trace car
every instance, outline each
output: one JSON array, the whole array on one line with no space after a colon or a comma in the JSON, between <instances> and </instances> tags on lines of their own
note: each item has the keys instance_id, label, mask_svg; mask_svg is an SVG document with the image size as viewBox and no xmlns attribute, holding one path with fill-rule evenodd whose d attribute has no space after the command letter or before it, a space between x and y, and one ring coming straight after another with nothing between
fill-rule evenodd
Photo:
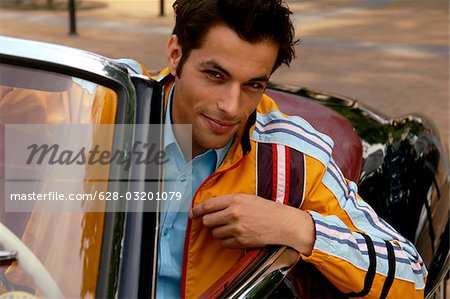
<instances>
[{"instance_id":1,"label":"car","mask_svg":"<svg viewBox=\"0 0 450 299\"><path fill-rule=\"evenodd\" d=\"M74 297L102 297L150 298L155 296L159 226L159 211L161 204L161 163L156 163L99 163L75 163L91 152L93 144L100 143L103 149L121 153L124 160L138 141L160 145L162 136L162 109L160 100L164 88L161 83L134 72L117 61L81 50L58 45L2 36L0 42L0 132L3 141L0 147L1 174L3 181L0 199L0 243L3 247L1 254L0 290L7 296L43 296L51 298ZM285 113L302 117L334 140L333 157L347 178L357 182L360 195L386 220L417 247L429 271L425 291L426 297L443 296L443 286L449 271L449 171L448 150L433 122L425 116L413 115L392 119L352 99L307 88L271 83L266 91ZM317 270L299 261L297 252L285 246L269 246L248 251L234 267L228 271L203 294L203 298L317 297L342 296ZM99 206L79 198L59 202L56 198L69 191L75 194L94 194L100 198ZM51 144L52 163L46 164L28 153L27 149L36 154L39 144ZM87 144L83 151L57 151L62 144L72 147ZM288 274L293 280L289 287L283 282ZM137 192L141 200L131 200Z\"/></svg>"}]
</instances>

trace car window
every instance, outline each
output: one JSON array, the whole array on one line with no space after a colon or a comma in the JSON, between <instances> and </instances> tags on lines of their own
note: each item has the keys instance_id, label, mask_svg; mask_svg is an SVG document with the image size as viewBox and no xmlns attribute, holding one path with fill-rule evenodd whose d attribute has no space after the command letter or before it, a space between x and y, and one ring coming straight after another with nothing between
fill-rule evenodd
<instances>
[{"instance_id":1,"label":"car window","mask_svg":"<svg viewBox=\"0 0 450 299\"><path fill-rule=\"evenodd\" d=\"M2 182L0 189L0 242L4 249L19 251L18 263L2 266L0 274L0 293L16 291L23 291L38 296L51 297L59 293L64 297L94 297L96 288L102 239L104 212L48 212L44 211L12 212L5 209L5 177L13 177L24 172L10 159L5 159L6 144L5 137L5 128L9 125L91 125L92 129L87 139L95 140L107 148L112 146L113 131L106 133L97 129L103 124L114 124L117 107L117 95L113 90L86 80L55 73L4 64L0 64L0 175ZM82 170L77 181L66 183L79 193L87 193L91 190L107 190L107 176L103 180L90 180L91 177L98 177L98 171L108 172L108 165L100 170L86 165ZM55 177L42 166L27 174L29 181L36 182L34 187L43 192L49 192L46 187ZM25 248L14 242L14 235ZM44 267L39 269L39 262Z\"/></svg>"}]
</instances>

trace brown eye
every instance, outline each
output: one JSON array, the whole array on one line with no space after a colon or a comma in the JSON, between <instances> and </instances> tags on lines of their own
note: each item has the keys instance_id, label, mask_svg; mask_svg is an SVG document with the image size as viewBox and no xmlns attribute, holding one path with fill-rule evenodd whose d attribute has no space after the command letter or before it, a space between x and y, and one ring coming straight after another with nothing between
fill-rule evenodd
<instances>
[{"instance_id":1,"label":"brown eye","mask_svg":"<svg viewBox=\"0 0 450 299\"><path fill-rule=\"evenodd\" d=\"M210 77L214 79L223 79L222 75L219 73L215 71L211 70L207 70L203 72L208 75Z\"/></svg>"},{"instance_id":2,"label":"brown eye","mask_svg":"<svg viewBox=\"0 0 450 299\"><path fill-rule=\"evenodd\" d=\"M261 83L255 82L249 82L246 86L256 91L263 90L265 88Z\"/></svg>"}]
</instances>

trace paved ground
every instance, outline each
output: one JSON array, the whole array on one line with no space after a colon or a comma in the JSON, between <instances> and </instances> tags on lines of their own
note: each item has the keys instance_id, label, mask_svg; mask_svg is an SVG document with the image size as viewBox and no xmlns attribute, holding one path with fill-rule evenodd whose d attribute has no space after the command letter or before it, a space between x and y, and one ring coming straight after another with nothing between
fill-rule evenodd
<instances>
[{"instance_id":1,"label":"paved ground","mask_svg":"<svg viewBox=\"0 0 450 299\"><path fill-rule=\"evenodd\" d=\"M289 69L281 68L273 77L273 81L316 88L355 98L392 117L397 117L412 112L420 112L433 118L448 142L450 129L449 118L449 5L448 0L296 0L289 1L293 14L301 43L297 48L298 58ZM53 42L90 50L109 57L131 57L154 69L162 68L165 64L164 49L173 24L173 18L170 8L171 0L166 0L167 17L158 17L159 0L95 0L99 2L107 2L107 6L103 8L77 11L79 36L68 36L68 15L66 11L0 10L0 34Z\"/></svg>"}]
</instances>

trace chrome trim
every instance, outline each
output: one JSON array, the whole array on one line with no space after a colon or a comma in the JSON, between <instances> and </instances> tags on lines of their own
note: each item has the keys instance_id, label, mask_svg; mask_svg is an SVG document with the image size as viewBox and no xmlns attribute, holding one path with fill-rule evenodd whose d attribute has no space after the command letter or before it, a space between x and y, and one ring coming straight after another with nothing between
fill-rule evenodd
<instances>
[{"instance_id":1,"label":"chrome trim","mask_svg":"<svg viewBox=\"0 0 450 299\"><path fill-rule=\"evenodd\" d=\"M68 75L85 79L112 89L117 93L119 98L123 97L127 101L126 114L122 119L116 119L116 123L134 123L134 117L135 111L130 111L136 104L134 87L132 83L126 68L110 59L87 51L54 44L9 37L0 35L0 62L6 64L15 65Z\"/></svg>"},{"instance_id":2,"label":"chrome trim","mask_svg":"<svg viewBox=\"0 0 450 299\"><path fill-rule=\"evenodd\" d=\"M117 64L111 63L111 59L83 50L55 44L16 38L3 36L0 36L0 54L19 57L29 59L43 61L50 63L65 65L65 66L98 74L103 74L103 71L106 66L111 66L120 69L124 72L124 68L122 68Z\"/></svg>"},{"instance_id":3,"label":"chrome trim","mask_svg":"<svg viewBox=\"0 0 450 299\"><path fill-rule=\"evenodd\" d=\"M282 246L270 256L268 258L240 287L231 294L228 298L259 298L270 295L269 294L266 289L274 290L284 279L289 272L296 264L299 260L299 253L290 247Z\"/></svg>"},{"instance_id":4,"label":"chrome trim","mask_svg":"<svg viewBox=\"0 0 450 299\"><path fill-rule=\"evenodd\" d=\"M18 252L16 251L8 251L2 250L4 251L0 251L0 263L7 263L16 261L18 256Z\"/></svg>"},{"instance_id":5,"label":"chrome trim","mask_svg":"<svg viewBox=\"0 0 450 299\"><path fill-rule=\"evenodd\" d=\"M158 211L156 219L156 223L154 241L155 239L154 246L154 253L153 266L152 273L153 273L151 282L152 286L152 290L151 299L155 299L157 294L157 282L158 266L159 244L160 240L161 218L162 206L161 202L157 202L157 211ZM162 85L161 93L160 95L163 100L165 95L165 90L164 85ZM160 136L159 144L162 145L164 144L164 136L163 132ZM160 118L164 120L164 109L161 109L160 114ZM163 186L161 180L158 184L158 190L162 190Z\"/></svg>"}]
</instances>

